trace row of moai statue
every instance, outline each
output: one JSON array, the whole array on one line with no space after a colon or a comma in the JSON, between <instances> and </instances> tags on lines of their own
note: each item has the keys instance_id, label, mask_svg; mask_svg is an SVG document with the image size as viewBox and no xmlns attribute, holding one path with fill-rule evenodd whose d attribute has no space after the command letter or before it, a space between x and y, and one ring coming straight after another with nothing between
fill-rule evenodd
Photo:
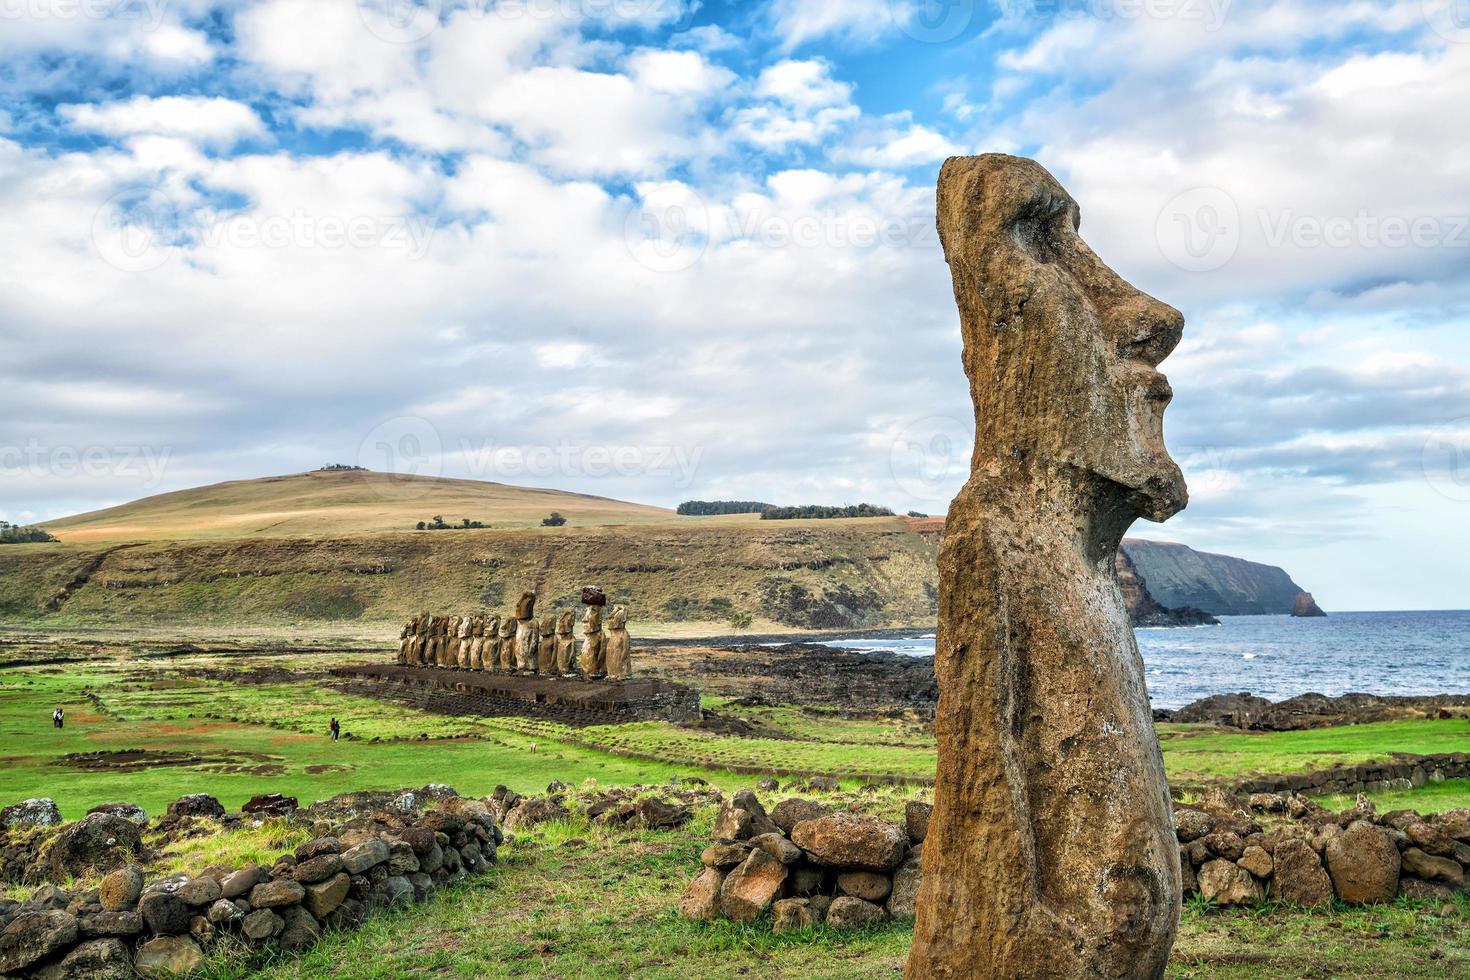
<instances>
[{"instance_id":1,"label":"row of moai statue","mask_svg":"<svg viewBox=\"0 0 1470 980\"><path fill-rule=\"evenodd\" d=\"M604 632L603 613L607 598L598 588L583 589L582 598L587 607L581 619L582 635L580 650L574 633L575 611L567 608L536 621L534 593L523 593L512 618L486 614L463 616L435 616L425 612L410 620L402 629L398 663L407 666L426 666L507 674L540 675L552 677L625 678L632 676L631 652L626 607L614 604L608 615Z\"/></svg>"}]
</instances>

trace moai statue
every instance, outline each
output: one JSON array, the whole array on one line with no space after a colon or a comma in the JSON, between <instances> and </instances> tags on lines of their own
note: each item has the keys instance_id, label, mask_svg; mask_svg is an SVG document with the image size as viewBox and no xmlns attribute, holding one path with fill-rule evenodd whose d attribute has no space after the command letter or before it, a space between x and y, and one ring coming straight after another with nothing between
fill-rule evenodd
<instances>
[{"instance_id":1,"label":"moai statue","mask_svg":"<svg viewBox=\"0 0 1470 980\"><path fill-rule=\"evenodd\" d=\"M482 656L484 670L494 673L501 673L501 643L499 635L500 623L500 617L491 613L487 618L484 630L485 640Z\"/></svg>"},{"instance_id":2,"label":"moai statue","mask_svg":"<svg viewBox=\"0 0 1470 980\"><path fill-rule=\"evenodd\" d=\"M396 659L397 665L407 665L411 642L411 638L414 625L414 621L410 619L402 628L400 634L400 642Z\"/></svg>"},{"instance_id":3,"label":"moai statue","mask_svg":"<svg viewBox=\"0 0 1470 980\"><path fill-rule=\"evenodd\" d=\"M484 628L485 620L484 614L478 614L471 618L471 633L468 660L468 668L473 671L479 671L483 669Z\"/></svg>"},{"instance_id":4,"label":"moai statue","mask_svg":"<svg viewBox=\"0 0 1470 980\"><path fill-rule=\"evenodd\" d=\"M525 674L535 674L538 668L539 646L539 629L535 618L535 595L531 592L524 592L517 604L516 611L517 626L516 641L516 659L518 672Z\"/></svg>"},{"instance_id":5,"label":"moai statue","mask_svg":"<svg viewBox=\"0 0 1470 980\"><path fill-rule=\"evenodd\" d=\"M576 646L574 631L576 619L574 609L563 609L556 614L555 635L555 642L557 675L564 677L574 677L577 671Z\"/></svg>"},{"instance_id":6,"label":"moai statue","mask_svg":"<svg viewBox=\"0 0 1470 980\"><path fill-rule=\"evenodd\" d=\"M1183 316L1119 278L1078 236L1079 206L1046 170L1030 159L990 154L946 161L939 176L937 224L960 312L964 369L975 408L976 432L969 479L950 507L939 555L940 603L936 646L938 763L913 943L904 973L909 980L962 977L1155 978L1163 977L1180 913L1180 864L1163 764L1145 687L1144 671L1114 567L1121 538L1138 516L1161 522L1186 505L1186 484L1163 442L1163 414L1173 392L1156 367L1181 339Z\"/></svg>"},{"instance_id":7,"label":"moai statue","mask_svg":"<svg viewBox=\"0 0 1470 980\"><path fill-rule=\"evenodd\" d=\"M459 616L451 616L446 618L439 662L440 667L449 668L454 667L457 661Z\"/></svg>"},{"instance_id":8,"label":"moai statue","mask_svg":"<svg viewBox=\"0 0 1470 980\"><path fill-rule=\"evenodd\" d=\"M426 621L424 647L422 660L425 666L436 666L441 628L440 617L430 616Z\"/></svg>"},{"instance_id":9,"label":"moai statue","mask_svg":"<svg viewBox=\"0 0 1470 980\"><path fill-rule=\"evenodd\" d=\"M559 672L556 655L555 616L549 613L542 617L540 624L538 652L538 670L540 674L547 676L557 676Z\"/></svg>"},{"instance_id":10,"label":"moai statue","mask_svg":"<svg viewBox=\"0 0 1470 980\"><path fill-rule=\"evenodd\" d=\"M427 625L429 617L427 612L422 612L413 620L408 661L409 665L422 666L424 661L424 649Z\"/></svg>"},{"instance_id":11,"label":"moai statue","mask_svg":"<svg viewBox=\"0 0 1470 980\"><path fill-rule=\"evenodd\" d=\"M604 654L605 670L609 678L624 679L632 675L630 639L627 627L627 611L624 605L619 604L612 607L607 620L607 632L604 642Z\"/></svg>"},{"instance_id":12,"label":"moai statue","mask_svg":"<svg viewBox=\"0 0 1470 980\"><path fill-rule=\"evenodd\" d=\"M500 644L500 665L502 673L513 674L517 671L516 646L516 641L518 622L513 616L507 616L501 622L499 630Z\"/></svg>"},{"instance_id":13,"label":"moai statue","mask_svg":"<svg viewBox=\"0 0 1470 980\"><path fill-rule=\"evenodd\" d=\"M602 610L600 606L588 605L582 619L583 638L579 663L581 673L590 680L602 679L606 675L602 627Z\"/></svg>"},{"instance_id":14,"label":"moai statue","mask_svg":"<svg viewBox=\"0 0 1470 980\"><path fill-rule=\"evenodd\" d=\"M472 617L466 616L461 618L457 633L457 645L456 666L460 669L468 669L470 665L470 650L472 642Z\"/></svg>"}]
</instances>

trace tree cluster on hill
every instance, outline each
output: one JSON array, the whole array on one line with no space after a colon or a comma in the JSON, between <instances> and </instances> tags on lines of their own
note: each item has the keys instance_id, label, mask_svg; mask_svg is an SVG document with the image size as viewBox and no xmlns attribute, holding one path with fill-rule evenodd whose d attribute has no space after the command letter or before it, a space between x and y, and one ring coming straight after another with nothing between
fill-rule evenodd
<instances>
[{"instance_id":1,"label":"tree cluster on hill","mask_svg":"<svg viewBox=\"0 0 1470 980\"><path fill-rule=\"evenodd\" d=\"M319 470L320 472L343 471L366 471L367 467L356 465L335 463L322 466Z\"/></svg>"},{"instance_id":2,"label":"tree cluster on hill","mask_svg":"<svg viewBox=\"0 0 1470 980\"><path fill-rule=\"evenodd\" d=\"M677 508L677 514L684 516L705 516L752 513L759 513L773 506L767 503L752 501L729 501L725 500L709 501L692 500L681 503Z\"/></svg>"},{"instance_id":3,"label":"tree cluster on hill","mask_svg":"<svg viewBox=\"0 0 1470 980\"><path fill-rule=\"evenodd\" d=\"M5 521L0 521L0 544L55 542L57 538L40 528L16 525Z\"/></svg>"},{"instance_id":4,"label":"tree cluster on hill","mask_svg":"<svg viewBox=\"0 0 1470 980\"><path fill-rule=\"evenodd\" d=\"M558 512L552 512L548 517L542 520L541 525L548 527L559 527L566 524L567 520L563 515Z\"/></svg>"},{"instance_id":5,"label":"tree cluster on hill","mask_svg":"<svg viewBox=\"0 0 1470 980\"><path fill-rule=\"evenodd\" d=\"M819 519L879 517L895 516L890 509L866 503L856 505L840 506L810 505L786 507L769 507L761 511L761 520Z\"/></svg>"},{"instance_id":6,"label":"tree cluster on hill","mask_svg":"<svg viewBox=\"0 0 1470 980\"><path fill-rule=\"evenodd\" d=\"M453 524L446 522L442 516L435 515L430 522L419 521L415 527L419 530L468 529L476 529L485 528L487 525L479 521L473 521L468 518L463 518L461 524Z\"/></svg>"}]
</instances>

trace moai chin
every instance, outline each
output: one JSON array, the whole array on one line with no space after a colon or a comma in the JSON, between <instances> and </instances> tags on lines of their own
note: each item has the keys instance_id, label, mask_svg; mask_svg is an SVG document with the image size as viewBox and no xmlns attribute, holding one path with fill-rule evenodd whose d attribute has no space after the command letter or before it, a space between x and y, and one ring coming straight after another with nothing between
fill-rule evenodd
<instances>
[{"instance_id":1,"label":"moai chin","mask_svg":"<svg viewBox=\"0 0 1470 980\"><path fill-rule=\"evenodd\" d=\"M620 604L613 606L607 620L607 632L604 642L604 658L606 674L611 678L624 679L632 675L630 639L626 626L628 617L626 607Z\"/></svg>"},{"instance_id":2,"label":"moai chin","mask_svg":"<svg viewBox=\"0 0 1470 980\"><path fill-rule=\"evenodd\" d=\"M499 636L500 622L499 616L491 614L487 618L485 629L485 642L482 654L483 669L498 674L501 670L501 641Z\"/></svg>"},{"instance_id":3,"label":"moai chin","mask_svg":"<svg viewBox=\"0 0 1470 980\"><path fill-rule=\"evenodd\" d=\"M1079 206L1047 171L1032 160L993 154L946 161L938 182L938 226L958 305L977 430L969 480L951 505L940 552L940 610L936 646L938 767L913 944L904 973L908 979L965 977L1148 978L1163 976L1180 911L1180 867L1168 790L1145 688L1142 664L1116 579L1113 558L1123 534L1138 516L1161 522L1185 506L1185 481L1164 446L1161 421L1172 391L1156 367L1180 340L1183 316L1120 279L1078 236Z\"/></svg>"},{"instance_id":4,"label":"moai chin","mask_svg":"<svg viewBox=\"0 0 1470 980\"><path fill-rule=\"evenodd\" d=\"M527 592L522 594L516 608L517 629L516 638L516 655L517 669L524 674L536 674L538 666L539 646L539 630L535 618L535 593Z\"/></svg>"},{"instance_id":5,"label":"moai chin","mask_svg":"<svg viewBox=\"0 0 1470 980\"><path fill-rule=\"evenodd\" d=\"M582 626L583 638L579 660L580 672L589 679L599 679L606 675L605 667L602 626L602 611L600 606L588 605L582 618Z\"/></svg>"},{"instance_id":6,"label":"moai chin","mask_svg":"<svg viewBox=\"0 0 1470 980\"><path fill-rule=\"evenodd\" d=\"M577 670L576 651L576 643L574 635L575 613L573 609L564 609L557 613L555 631L557 672L560 676L567 677L574 676Z\"/></svg>"},{"instance_id":7,"label":"moai chin","mask_svg":"<svg viewBox=\"0 0 1470 980\"><path fill-rule=\"evenodd\" d=\"M555 616L549 613L542 617L539 629L538 652L538 673L547 676L557 676L559 672L556 655Z\"/></svg>"}]
</instances>

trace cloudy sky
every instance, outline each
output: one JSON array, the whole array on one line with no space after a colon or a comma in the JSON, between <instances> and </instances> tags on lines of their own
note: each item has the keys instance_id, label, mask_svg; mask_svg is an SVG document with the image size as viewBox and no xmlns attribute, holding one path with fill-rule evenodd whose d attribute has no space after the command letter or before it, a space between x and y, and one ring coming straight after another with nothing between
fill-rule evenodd
<instances>
[{"instance_id":1,"label":"cloudy sky","mask_svg":"<svg viewBox=\"0 0 1470 980\"><path fill-rule=\"evenodd\" d=\"M947 155L1000 150L1038 157L1081 202L1084 236L1123 275L1186 312L1186 340L1165 366L1177 392L1167 435L1191 482L1192 505L1169 525L1136 531L1283 565L1329 609L1465 608L1470 519L1470 10L1443 0L336 0L0 0L0 518L30 522L219 480L302 471L330 462L566 488L670 505L691 497L874 503L941 514L963 478L972 427L947 272L932 227L935 172Z\"/></svg>"}]
</instances>

